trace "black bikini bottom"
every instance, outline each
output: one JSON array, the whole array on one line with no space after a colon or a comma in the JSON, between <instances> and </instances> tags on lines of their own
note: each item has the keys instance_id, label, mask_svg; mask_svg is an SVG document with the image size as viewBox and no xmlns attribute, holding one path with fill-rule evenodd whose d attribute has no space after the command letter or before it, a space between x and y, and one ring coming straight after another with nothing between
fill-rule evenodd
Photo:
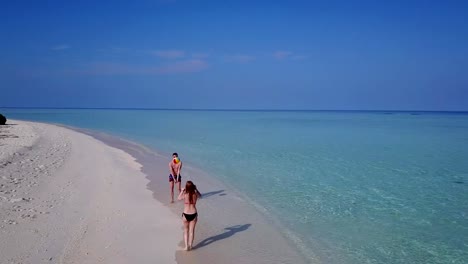
<instances>
[{"instance_id":1,"label":"black bikini bottom","mask_svg":"<svg viewBox=\"0 0 468 264\"><path fill-rule=\"evenodd\" d=\"M186 218L185 219L189 222L190 222L197 218L198 214L197 213L191 214L182 213L182 216Z\"/></svg>"}]
</instances>

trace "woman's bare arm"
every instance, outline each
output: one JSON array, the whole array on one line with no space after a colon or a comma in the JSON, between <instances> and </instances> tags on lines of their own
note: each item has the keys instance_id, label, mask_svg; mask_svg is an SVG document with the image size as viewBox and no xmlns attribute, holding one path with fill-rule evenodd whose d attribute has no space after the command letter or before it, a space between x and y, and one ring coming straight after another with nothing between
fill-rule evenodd
<instances>
[{"instance_id":1,"label":"woman's bare arm","mask_svg":"<svg viewBox=\"0 0 468 264\"><path fill-rule=\"evenodd\" d=\"M184 199L185 192L185 188L184 187L180 193L179 192L178 200L180 200Z\"/></svg>"}]
</instances>

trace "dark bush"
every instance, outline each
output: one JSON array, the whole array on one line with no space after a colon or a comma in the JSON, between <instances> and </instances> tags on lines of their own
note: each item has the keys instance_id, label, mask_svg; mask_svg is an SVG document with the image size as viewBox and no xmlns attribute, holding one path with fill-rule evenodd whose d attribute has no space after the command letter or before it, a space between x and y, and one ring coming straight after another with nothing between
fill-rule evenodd
<instances>
[{"instance_id":1,"label":"dark bush","mask_svg":"<svg viewBox=\"0 0 468 264\"><path fill-rule=\"evenodd\" d=\"M7 120L6 117L1 114L0 115L0 125L5 125Z\"/></svg>"}]
</instances>

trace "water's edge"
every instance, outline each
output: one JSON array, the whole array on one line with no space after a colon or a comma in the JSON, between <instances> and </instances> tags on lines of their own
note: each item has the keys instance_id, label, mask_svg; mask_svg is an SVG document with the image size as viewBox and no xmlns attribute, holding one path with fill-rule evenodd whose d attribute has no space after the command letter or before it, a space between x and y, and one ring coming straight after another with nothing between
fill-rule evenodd
<instances>
[{"instance_id":1,"label":"water's edge","mask_svg":"<svg viewBox=\"0 0 468 264\"><path fill-rule=\"evenodd\" d=\"M141 170L149 181L146 188L153 193L153 198L159 202L170 208L176 218L178 218L181 210L180 204L169 204L169 190L168 185L165 181L168 173L165 173L167 165L166 159L169 154L165 155L147 147L142 144L103 132L80 128L70 126L56 123L51 124L73 130L90 136L102 142L107 145L121 150L132 156L136 162L142 165ZM246 202L247 197L233 187L221 182L200 169L191 165L184 165L184 170L190 170L192 175L196 175L197 182L207 185L212 185L223 191L220 195L227 193L231 194L242 199L242 205L247 213L251 214L254 212L262 217L259 221L258 225L269 224L268 233L276 231L277 234L270 234L276 239L281 238L285 241L275 241L283 247L287 244L287 250L294 251L289 253L281 252L287 256L287 262L282 262L273 256L270 256L279 263L288 263L291 256L295 258L292 263L319 263L318 258L309 250L305 248L297 248L298 244L293 241L297 239L292 232L287 230L277 221L257 204L252 201ZM194 263L194 259L189 259L180 252L176 252L176 259L179 264ZM209 254L219 255L214 258L221 260L226 263L222 253L210 252ZM200 256L195 256L195 260L202 262L206 262L206 256L204 254ZM215 217L220 208L210 207L211 213ZM207 226L214 226L215 224L212 219L207 218L202 221L208 221ZM210 196L218 191L207 192L202 190L202 194ZM251 259L256 263L264 263L259 259L255 260ZM262 246L254 241L249 241L254 245ZM208 208L203 208L205 215ZM215 204L216 207L224 205L221 204ZM252 237L255 241L259 237ZM177 188L174 188L177 196ZM265 263L270 262L267 258Z\"/></svg>"}]
</instances>

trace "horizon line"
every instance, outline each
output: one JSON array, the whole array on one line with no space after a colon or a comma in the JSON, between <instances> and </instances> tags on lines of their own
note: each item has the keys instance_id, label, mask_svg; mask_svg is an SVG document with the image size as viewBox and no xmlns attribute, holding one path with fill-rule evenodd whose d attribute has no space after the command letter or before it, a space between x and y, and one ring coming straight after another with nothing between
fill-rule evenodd
<instances>
[{"instance_id":1,"label":"horizon line","mask_svg":"<svg viewBox=\"0 0 468 264\"><path fill-rule=\"evenodd\" d=\"M296 111L321 112L436 112L459 113L468 113L468 110L414 110L402 109L398 110L394 109L385 109L381 110L373 109L275 109L261 108L257 109L253 108L249 109L247 108L243 109L229 108L162 108L120 107L28 107L6 106L0 106L0 109L57 109L70 110L74 109L79 110L143 110L161 110L184 111L243 111L247 112L250 111L281 112L292 112Z\"/></svg>"}]
</instances>

